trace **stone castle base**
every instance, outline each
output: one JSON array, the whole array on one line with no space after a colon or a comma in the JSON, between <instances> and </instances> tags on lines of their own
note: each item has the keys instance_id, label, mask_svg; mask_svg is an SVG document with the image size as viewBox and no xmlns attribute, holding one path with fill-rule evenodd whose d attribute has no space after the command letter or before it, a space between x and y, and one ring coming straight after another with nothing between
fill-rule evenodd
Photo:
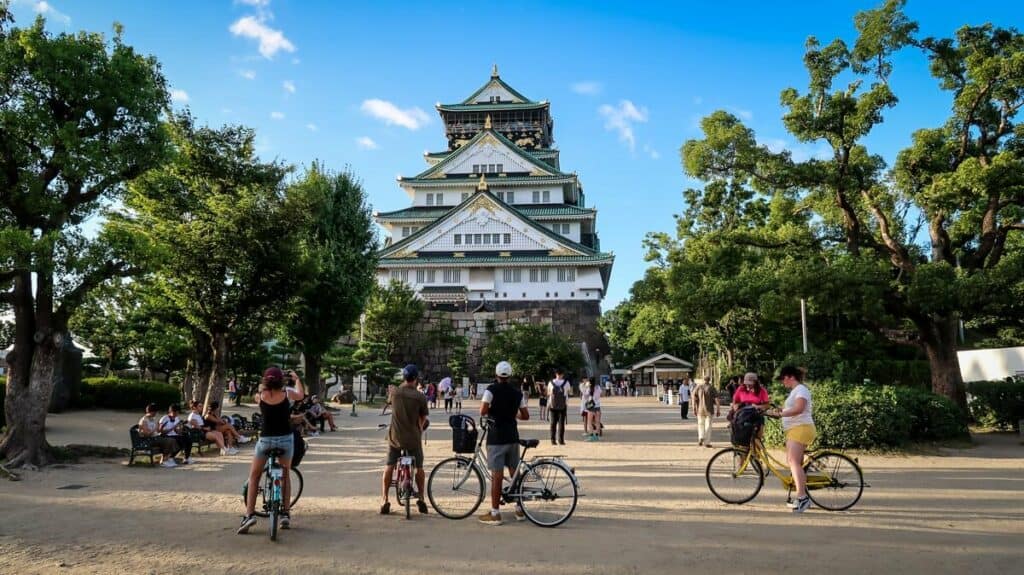
<instances>
[{"instance_id":1,"label":"stone castle base","mask_svg":"<svg viewBox=\"0 0 1024 575\"><path fill-rule=\"evenodd\" d=\"M608 350L608 345L597 324L601 312L599 302L560 301L556 302L487 302L488 311L464 312L429 310L413 330L407 343L392 359L397 366L415 362L427 380L436 381L451 374L447 365L453 349L445 343L447 335L465 337L468 342L466 360L468 375L471 381L492 381L493 374L481 373L483 353L493 334L501 332L518 323L551 325L555 333L568 337L576 343L585 343L591 355L604 355Z\"/></svg>"}]
</instances>

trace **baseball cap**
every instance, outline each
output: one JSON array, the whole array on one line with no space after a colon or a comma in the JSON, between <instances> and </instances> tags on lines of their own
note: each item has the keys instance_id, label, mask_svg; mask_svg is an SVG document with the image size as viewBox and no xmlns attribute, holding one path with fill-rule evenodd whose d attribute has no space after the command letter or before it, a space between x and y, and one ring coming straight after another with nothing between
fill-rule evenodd
<instances>
[{"instance_id":1,"label":"baseball cap","mask_svg":"<svg viewBox=\"0 0 1024 575\"><path fill-rule=\"evenodd\" d=\"M501 377L510 377L512 374L512 368L509 362L505 361L501 361L496 365L495 372L496 376Z\"/></svg>"},{"instance_id":2,"label":"baseball cap","mask_svg":"<svg viewBox=\"0 0 1024 575\"><path fill-rule=\"evenodd\" d=\"M403 368L402 373L403 379L409 381L417 378L419 374L419 370L415 364L408 364Z\"/></svg>"},{"instance_id":3,"label":"baseball cap","mask_svg":"<svg viewBox=\"0 0 1024 575\"><path fill-rule=\"evenodd\" d=\"M266 369L263 374L263 378L269 380L279 380L284 378L284 374L280 368L275 366L273 366Z\"/></svg>"}]
</instances>

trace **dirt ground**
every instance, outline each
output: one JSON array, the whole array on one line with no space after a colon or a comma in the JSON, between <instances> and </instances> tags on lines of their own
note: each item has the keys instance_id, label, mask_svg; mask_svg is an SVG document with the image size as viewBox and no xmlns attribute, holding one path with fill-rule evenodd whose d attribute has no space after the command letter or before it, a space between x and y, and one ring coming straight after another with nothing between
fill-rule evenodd
<instances>
[{"instance_id":1,"label":"dirt ground","mask_svg":"<svg viewBox=\"0 0 1024 575\"><path fill-rule=\"evenodd\" d=\"M581 442L578 418L573 418L567 446L556 448L575 466L585 493L574 516L560 528L542 529L524 521L487 529L472 519L451 522L432 512L427 516L378 515L380 473L386 442L377 425L388 419L366 410L356 419L343 412L336 416L342 430L309 440L310 452L301 466L306 482L303 496L293 513L293 528L271 543L264 519L245 537L234 534L241 513L240 486L247 472L249 450L231 457L204 455L197 465L172 469L134 465L121 460L95 460L24 473L22 482L0 481L0 573L305 573L566 573L570 574L697 573L1021 573L1024 557L1024 447L1014 435L983 435L968 449L944 449L932 456L859 456L870 487L852 511L835 513L814 509L797 516L784 507L785 493L774 478L754 501L742 506L723 505L710 494L704 480L704 465L715 450L696 447L695 421L681 422L676 408L658 405L652 398L605 398L606 437L599 443ZM50 442L126 446L135 414L96 411L54 415L48 419ZM444 415L434 415L426 449L427 469L450 453L450 435ZM532 420L522 425L522 436L547 439L546 424ZM714 431L719 446L727 440L723 419ZM554 453L556 449L543 441L538 455ZM476 402L466 402L467 411L476 411Z\"/></svg>"}]
</instances>

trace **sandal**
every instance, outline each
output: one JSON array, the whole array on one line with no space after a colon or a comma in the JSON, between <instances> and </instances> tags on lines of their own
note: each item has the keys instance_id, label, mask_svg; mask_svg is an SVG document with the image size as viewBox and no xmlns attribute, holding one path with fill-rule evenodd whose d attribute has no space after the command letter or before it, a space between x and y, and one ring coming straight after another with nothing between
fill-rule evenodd
<instances>
[{"instance_id":1,"label":"sandal","mask_svg":"<svg viewBox=\"0 0 1024 575\"><path fill-rule=\"evenodd\" d=\"M380 508L380 514L382 515L386 515L390 514L390 502L385 502Z\"/></svg>"}]
</instances>

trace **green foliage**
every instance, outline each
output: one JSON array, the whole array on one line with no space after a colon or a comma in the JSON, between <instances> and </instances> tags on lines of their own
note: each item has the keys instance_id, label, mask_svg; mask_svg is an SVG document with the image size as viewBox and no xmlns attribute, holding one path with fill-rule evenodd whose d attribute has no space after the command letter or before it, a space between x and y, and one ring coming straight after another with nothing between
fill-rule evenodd
<instances>
[{"instance_id":1,"label":"green foliage","mask_svg":"<svg viewBox=\"0 0 1024 575\"><path fill-rule=\"evenodd\" d=\"M288 188L288 198L301 218L299 222L301 243L303 280L287 324L288 333L301 347L307 359L309 383L317 386L319 381L319 360L332 346L339 337L347 332L358 318L375 283L376 245L373 220L362 187L353 174L346 172L338 174L325 171L319 164L314 164L301 178Z\"/></svg>"},{"instance_id":2,"label":"green foliage","mask_svg":"<svg viewBox=\"0 0 1024 575\"><path fill-rule=\"evenodd\" d=\"M397 368L390 362L387 344L372 341L364 338L352 355L353 366L356 372L365 376L370 391L374 394L381 393L382 389L392 382Z\"/></svg>"},{"instance_id":3,"label":"green foliage","mask_svg":"<svg viewBox=\"0 0 1024 575\"><path fill-rule=\"evenodd\" d=\"M584 364L580 348L570 338L554 333L549 325L529 324L514 324L507 329L492 336L483 354L482 363L482 377L488 378L493 377L495 365L501 361L507 361L512 365L514 377L521 378L531 377L535 380L542 380L552 376L556 368L565 369L568 374L578 373Z\"/></svg>"},{"instance_id":4,"label":"green foliage","mask_svg":"<svg viewBox=\"0 0 1024 575\"><path fill-rule=\"evenodd\" d=\"M85 378L82 382L81 394L79 407L92 407L108 409L133 410L141 410L149 403L156 403L161 410L165 410L171 403L181 403L181 393L177 387L167 383L150 381L127 380L116 378Z\"/></svg>"},{"instance_id":5,"label":"green foliage","mask_svg":"<svg viewBox=\"0 0 1024 575\"><path fill-rule=\"evenodd\" d=\"M967 385L967 392L970 397L968 405L971 416L978 424L988 427L1019 430L1020 421L1024 418L1024 380L1020 379L1001 381L973 382Z\"/></svg>"},{"instance_id":6,"label":"green foliage","mask_svg":"<svg viewBox=\"0 0 1024 575\"><path fill-rule=\"evenodd\" d=\"M415 294L412 288L401 282L392 280L387 286L375 286L365 308L365 318L362 328L364 338L383 345L387 356L390 357L408 338L409 331L423 316L424 304Z\"/></svg>"},{"instance_id":7,"label":"green foliage","mask_svg":"<svg viewBox=\"0 0 1024 575\"><path fill-rule=\"evenodd\" d=\"M834 380L841 383L852 384L861 384L866 382L888 385L897 385L928 388L930 382L929 363L923 360L877 359L844 358L833 350L812 351L806 354L796 353L788 355L780 364L791 364L807 369L806 378L810 381Z\"/></svg>"},{"instance_id":8,"label":"green foliage","mask_svg":"<svg viewBox=\"0 0 1024 575\"><path fill-rule=\"evenodd\" d=\"M808 384L812 392L813 416L818 434L816 445L820 447L872 449L898 447L914 442L965 439L968 435L964 414L951 400L923 389L903 387L871 385L850 385L829 381ZM781 425L768 424L766 428L765 438L770 444L781 445L783 441ZM776 385L772 390L772 399L778 405L782 406L788 391Z\"/></svg>"},{"instance_id":9,"label":"green foliage","mask_svg":"<svg viewBox=\"0 0 1024 575\"><path fill-rule=\"evenodd\" d=\"M6 425L5 412L4 403L5 405L6 391L6 377L0 375L0 429Z\"/></svg>"}]
</instances>

